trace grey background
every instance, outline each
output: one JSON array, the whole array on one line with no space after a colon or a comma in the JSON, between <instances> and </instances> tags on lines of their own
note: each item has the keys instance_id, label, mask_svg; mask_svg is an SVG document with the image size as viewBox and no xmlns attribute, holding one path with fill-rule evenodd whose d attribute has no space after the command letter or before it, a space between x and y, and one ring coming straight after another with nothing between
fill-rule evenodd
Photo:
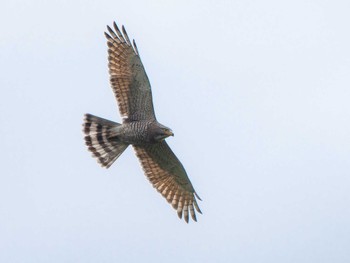
<instances>
[{"instance_id":1,"label":"grey background","mask_svg":"<svg viewBox=\"0 0 350 263\"><path fill-rule=\"evenodd\" d=\"M349 192L350 148L350 50L350 1L272 1L54 1L27 1L2 1L0 15L0 122L1 151L0 202L0 262L350 262ZM108 82L106 44L102 31L114 20L125 25L130 37L136 39L142 59L152 84L155 109L160 122L172 128L176 136L167 140L184 165L201 199L200 206L204 214L198 217L199 222L187 224L177 218L176 213L148 183L131 148L126 151L109 170L100 168L84 147L81 127L83 114L87 112L117 121L120 117Z\"/></svg>"}]
</instances>

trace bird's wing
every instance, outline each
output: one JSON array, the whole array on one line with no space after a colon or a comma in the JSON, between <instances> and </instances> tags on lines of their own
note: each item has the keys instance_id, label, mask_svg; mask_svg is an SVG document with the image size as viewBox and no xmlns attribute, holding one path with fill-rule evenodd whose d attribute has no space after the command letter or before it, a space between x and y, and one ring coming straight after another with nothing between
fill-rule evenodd
<instances>
[{"instance_id":1,"label":"bird's wing","mask_svg":"<svg viewBox=\"0 0 350 263\"><path fill-rule=\"evenodd\" d=\"M177 211L179 217L182 218L183 214L186 222L188 222L189 216L189 211L193 220L196 221L195 208L200 214L201 212L196 201L196 197L200 200L199 196L196 193L186 173L185 169L165 141L163 141L158 143L145 146L139 146L135 145L133 146L140 161L146 175L153 186Z\"/></svg>"},{"instance_id":2,"label":"bird's wing","mask_svg":"<svg viewBox=\"0 0 350 263\"><path fill-rule=\"evenodd\" d=\"M113 25L114 30L107 26L108 31L109 33L104 32L107 39L108 49L108 64L110 77L110 81L112 88L117 100L120 112L124 120L127 119L131 121L136 120L155 119L152 99L151 86L139 55L135 41L131 42L123 25L121 33L115 21Z\"/></svg>"}]
</instances>

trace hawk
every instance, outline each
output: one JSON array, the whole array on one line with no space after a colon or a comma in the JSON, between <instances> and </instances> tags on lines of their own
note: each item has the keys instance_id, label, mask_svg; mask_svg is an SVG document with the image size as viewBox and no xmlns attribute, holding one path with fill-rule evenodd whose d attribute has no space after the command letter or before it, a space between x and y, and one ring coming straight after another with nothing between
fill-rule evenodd
<instances>
[{"instance_id":1,"label":"hawk","mask_svg":"<svg viewBox=\"0 0 350 263\"><path fill-rule=\"evenodd\" d=\"M110 83L118 104L122 120L121 124L89 114L85 114L83 127L85 142L89 150L102 167L109 168L129 145L133 146L145 174L153 186L177 211L179 218L183 217L188 224L190 214L193 220L197 222L195 210L201 214L196 198L200 199L192 185L183 166L164 139L174 135L171 129L159 123L156 118L153 106L151 86L140 57L135 41L131 42L124 27L120 30L115 22L113 24L114 30L107 25L108 33L105 32L108 48L108 65L110 77Z\"/></svg>"}]
</instances>

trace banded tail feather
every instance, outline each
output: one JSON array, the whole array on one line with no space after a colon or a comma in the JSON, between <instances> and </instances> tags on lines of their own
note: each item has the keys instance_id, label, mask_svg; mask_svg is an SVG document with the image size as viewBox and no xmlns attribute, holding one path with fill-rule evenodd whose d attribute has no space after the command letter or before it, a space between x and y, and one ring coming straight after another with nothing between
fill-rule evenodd
<instances>
[{"instance_id":1,"label":"banded tail feather","mask_svg":"<svg viewBox=\"0 0 350 263\"><path fill-rule=\"evenodd\" d=\"M85 114L83 129L85 136L85 143L88 147L88 149L93 155L101 165L102 167L109 168L115 161L124 151L129 145L118 140L118 132L121 124L104 119L90 114Z\"/></svg>"}]
</instances>

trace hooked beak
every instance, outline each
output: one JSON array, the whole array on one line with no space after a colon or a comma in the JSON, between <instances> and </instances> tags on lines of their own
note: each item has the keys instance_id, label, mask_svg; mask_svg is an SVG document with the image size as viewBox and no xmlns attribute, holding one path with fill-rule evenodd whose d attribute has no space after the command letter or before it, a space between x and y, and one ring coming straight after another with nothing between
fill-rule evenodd
<instances>
[{"instance_id":1,"label":"hooked beak","mask_svg":"<svg viewBox=\"0 0 350 263\"><path fill-rule=\"evenodd\" d=\"M174 136L174 133L170 130L166 130L165 134L168 136Z\"/></svg>"}]
</instances>

